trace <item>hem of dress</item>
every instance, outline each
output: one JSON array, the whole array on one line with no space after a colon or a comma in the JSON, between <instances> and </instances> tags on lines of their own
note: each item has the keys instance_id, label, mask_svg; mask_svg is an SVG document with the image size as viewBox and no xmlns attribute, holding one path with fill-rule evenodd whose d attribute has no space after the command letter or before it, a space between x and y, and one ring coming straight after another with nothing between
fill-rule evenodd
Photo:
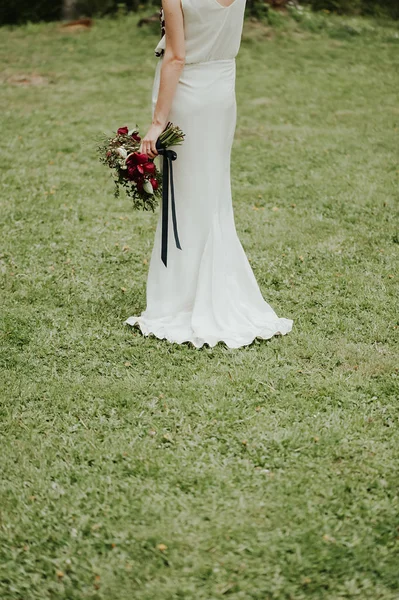
<instances>
[{"instance_id":1,"label":"hem of dress","mask_svg":"<svg viewBox=\"0 0 399 600\"><path fill-rule=\"evenodd\" d=\"M164 325L158 325L150 324L147 319L139 316L131 316L123 323L133 327L136 326L145 337L153 336L161 340L166 339L169 343L178 344L189 343L197 349L201 349L205 344L212 348L219 343L223 343L231 349L237 349L251 344L257 339L269 340L275 336L282 336L291 332L293 325L293 320L282 318L278 318L268 326L260 328L258 332L253 332L247 336L239 336L236 339L227 335L213 336L209 336L214 339L207 339L204 337L196 337L194 330L178 338L170 333Z\"/></svg>"}]
</instances>

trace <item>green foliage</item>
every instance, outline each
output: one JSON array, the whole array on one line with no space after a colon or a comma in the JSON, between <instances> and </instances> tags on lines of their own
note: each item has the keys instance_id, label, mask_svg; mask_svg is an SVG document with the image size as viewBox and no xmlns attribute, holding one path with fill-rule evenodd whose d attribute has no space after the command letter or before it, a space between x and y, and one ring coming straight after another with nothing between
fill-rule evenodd
<instances>
[{"instance_id":1,"label":"green foliage","mask_svg":"<svg viewBox=\"0 0 399 600\"><path fill-rule=\"evenodd\" d=\"M12 2L1 2L0 7L0 24L15 24L27 22L60 20L62 12L62 0L51 1L47 0L16 0ZM304 0L304 4L311 6L315 11L335 12L339 14L363 14L399 18L399 3L395 0ZM160 9L160 0L127 0L123 3L119 0L76 0L75 4L74 17L85 16L89 17L113 14L124 15L128 12L132 11L136 12L143 9L147 12ZM268 0L247 0L246 9L246 15L261 21L267 21L271 26L280 27L282 22L281 12L269 8ZM295 2L287 1L287 8L299 5Z\"/></svg>"},{"instance_id":2,"label":"green foliage","mask_svg":"<svg viewBox=\"0 0 399 600\"><path fill-rule=\"evenodd\" d=\"M304 4L308 4L315 10L321 10L333 12L340 14L359 14L381 16L389 16L395 18L399 18L399 3L395 0L305 0Z\"/></svg>"},{"instance_id":3,"label":"green foliage","mask_svg":"<svg viewBox=\"0 0 399 600\"><path fill-rule=\"evenodd\" d=\"M62 8L63 4L62 0L14 0L11 2L0 1L0 25L11 24L20 24L28 21L32 22L43 21L55 21L61 19L62 15ZM161 2L157 0L127 0L123 2L119 0L76 0L74 6L73 15L76 17L84 16L89 17L98 16L102 16L110 14L124 14L129 11L137 12L140 9L155 10L159 9Z\"/></svg>"},{"instance_id":4,"label":"green foliage","mask_svg":"<svg viewBox=\"0 0 399 600\"><path fill-rule=\"evenodd\" d=\"M30 21L34 22L44 20L58 20L61 18L62 0L13 0L10 2L3 0L0 3L0 25L9 24L18 24Z\"/></svg>"},{"instance_id":5,"label":"green foliage","mask_svg":"<svg viewBox=\"0 0 399 600\"><path fill-rule=\"evenodd\" d=\"M260 20L266 19L269 9L268 3L263 0L247 0L246 5L246 15L254 18Z\"/></svg>"},{"instance_id":6,"label":"green foliage","mask_svg":"<svg viewBox=\"0 0 399 600\"><path fill-rule=\"evenodd\" d=\"M384 16L388 15L396 19L399 19L399 4L398 0L362 0L361 5L362 13L366 15Z\"/></svg>"},{"instance_id":7,"label":"green foliage","mask_svg":"<svg viewBox=\"0 0 399 600\"><path fill-rule=\"evenodd\" d=\"M317 35L289 16L279 29L247 21L237 65L238 122L232 157L233 200L237 230L265 297L281 316L295 319L292 334L233 351L221 345L201 350L144 337L123 325L124 319L145 309L145 285L158 214L133 212L128 198L113 198L113 181L92 151L96 134L135 120L143 131L151 123L151 90L155 65L153 50L159 37L137 27L137 16L99 20L89 32L69 36L50 23L0 30L1 95L0 366L1 393L0 600L290 600L398 600L398 397L398 261L399 243L397 141L397 30L392 22L317 14L308 17L335 27L354 26L361 34L341 39L332 38L326 24ZM18 76L35 72L43 78L40 85L15 85Z\"/></svg>"},{"instance_id":8,"label":"green foliage","mask_svg":"<svg viewBox=\"0 0 399 600\"><path fill-rule=\"evenodd\" d=\"M285 19L284 15L283 15L278 11L271 9L270 8L267 14L267 22L271 27L278 28L283 26Z\"/></svg>"},{"instance_id":9,"label":"green foliage","mask_svg":"<svg viewBox=\"0 0 399 600\"><path fill-rule=\"evenodd\" d=\"M362 0L310 0L311 7L315 10L325 10L338 13L339 14L357 14L360 12Z\"/></svg>"},{"instance_id":10,"label":"green foliage","mask_svg":"<svg viewBox=\"0 0 399 600\"><path fill-rule=\"evenodd\" d=\"M389 43L398 43L399 39L399 33L396 28L390 28L389 26L392 22L386 19L381 19L381 25L387 25L388 29L382 26L377 28L372 20L357 16L339 16L335 14L328 14L323 11L313 11L309 7L299 6L290 6L288 9L289 18L285 18L279 26L281 31L290 32L300 30L315 33L326 34L330 37L337 39L344 39L349 40L357 36L362 36L366 39L378 38L381 39L386 38Z\"/></svg>"},{"instance_id":11,"label":"green foliage","mask_svg":"<svg viewBox=\"0 0 399 600\"><path fill-rule=\"evenodd\" d=\"M98 16L102 16L110 13L115 11L117 7L117 3L113 0L77 0L76 5L76 15L84 15L89 17Z\"/></svg>"},{"instance_id":12,"label":"green foliage","mask_svg":"<svg viewBox=\"0 0 399 600\"><path fill-rule=\"evenodd\" d=\"M118 14L122 16L130 11L136 12L140 9L146 8L148 10L152 9L155 10L159 9L162 0L146 0L142 1L136 0L129 0L122 2L119 0L77 0L76 11L79 14L92 17L93 16L101 16L109 14Z\"/></svg>"}]
</instances>

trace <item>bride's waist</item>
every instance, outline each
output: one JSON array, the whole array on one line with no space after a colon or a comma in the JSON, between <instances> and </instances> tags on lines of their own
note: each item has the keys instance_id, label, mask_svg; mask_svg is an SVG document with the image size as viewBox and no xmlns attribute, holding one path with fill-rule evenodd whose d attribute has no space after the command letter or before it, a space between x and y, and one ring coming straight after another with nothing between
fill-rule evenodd
<instances>
[{"instance_id":1,"label":"bride's waist","mask_svg":"<svg viewBox=\"0 0 399 600\"><path fill-rule=\"evenodd\" d=\"M184 67L185 68L187 68L195 66L200 66L202 65L207 66L230 65L234 65L235 63L235 58L228 58L226 59L212 59L201 61L191 61L189 60L185 62Z\"/></svg>"},{"instance_id":2,"label":"bride's waist","mask_svg":"<svg viewBox=\"0 0 399 600\"><path fill-rule=\"evenodd\" d=\"M236 65L235 57L230 59L214 59L196 62L186 62L182 70L180 80L183 80L187 78L190 80L197 79L201 81L222 81L235 79Z\"/></svg>"},{"instance_id":3,"label":"bride's waist","mask_svg":"<svg viewBox=\"0 0 399 600\"><path fill-rule=\"evenodd\" d=\"M210 59L202 61L191 61L189 58L184 64L184 70L196 67L210 68L227 67L234 67L236 62L236 58L227 58L225 59ZM159 70L161 66L163 61L163 55L159 61L157 65Z\"/></svg>"},{"instance_id":4,"label":"bride's waist","mask_svg":"<svg viewBox=\"0 0 399 600\"><path fill-rule=\"evenodd\" d=\"M217 87L225 87L226 83L230 86L234 85L236 72L236 64L235 57L231 59L219 59L203 61L199 62L185 63L179 78L179 86L187 86L191 89L195 88L197 92L201 88L207 88L211 85L215 92ZM158 89L160 78L160 74L163 60L161 59L157 66L154 83L154 88Z\"/></svg>"}]
</instances>

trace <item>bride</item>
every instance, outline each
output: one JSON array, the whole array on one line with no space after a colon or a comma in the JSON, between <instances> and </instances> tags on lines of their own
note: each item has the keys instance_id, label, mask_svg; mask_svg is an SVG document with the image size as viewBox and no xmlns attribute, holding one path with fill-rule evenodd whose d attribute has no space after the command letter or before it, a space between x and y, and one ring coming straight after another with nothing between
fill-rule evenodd
<instances>
[{"instance_id":1,"label":"bride","mask_svg":"<svg viewBox=\"0 0 399 600\"><path fill-rule=\"evenodd\" d=\"M207 343L211 347L222 341L231 349L249 345L256 338L268 339L277 334L284 335L292 330L292 320L279 317L264 299L236 232L232 202L230 176L230 157L236 123L236 103L235 92L236 58L240 45L246 0L162 0L165 31L155 51L158 57L153 88L152 124L142 141L140 151L152 158L157 157L156 140L170 120L185 132L184 144L173 148L178 155L173 164L177 222L181 248L175 246L172 225L170 221L167 267L161 259L161 236L162 214L159 215L147 281L147 307L141 315L128 318L126 323L138 326L144 335L151 335L179 344L190 341L197 349Z\"/></svg>"}]
</instances>

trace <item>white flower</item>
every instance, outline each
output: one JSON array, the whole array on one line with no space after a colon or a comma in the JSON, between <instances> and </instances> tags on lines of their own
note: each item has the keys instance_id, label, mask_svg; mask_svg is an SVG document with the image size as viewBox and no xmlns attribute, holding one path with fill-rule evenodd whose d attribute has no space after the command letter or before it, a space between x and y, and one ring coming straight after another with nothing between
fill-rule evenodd
<instances>
[{"instance_id":1,"label":"white flower","mask_svg":"<svg viewBox=\"0 0 399 600\"><path fill-rule=\"evenodd\" d=\"M126 159L127 157L127 152L125 148L123 147L118 147L116 151L122 158Z\"/></svg>"},{"instance_id":2,"label":"white flower","mask_svg":"<svg viewBox=\"0 0 399 600\"><path fill-rule=\"evenodd\" d=\"M153 188L151 182L149 180L145 180L144 184L143 185L143 189L149 194L153 194Z\"/></svg>"}]
</instances>

